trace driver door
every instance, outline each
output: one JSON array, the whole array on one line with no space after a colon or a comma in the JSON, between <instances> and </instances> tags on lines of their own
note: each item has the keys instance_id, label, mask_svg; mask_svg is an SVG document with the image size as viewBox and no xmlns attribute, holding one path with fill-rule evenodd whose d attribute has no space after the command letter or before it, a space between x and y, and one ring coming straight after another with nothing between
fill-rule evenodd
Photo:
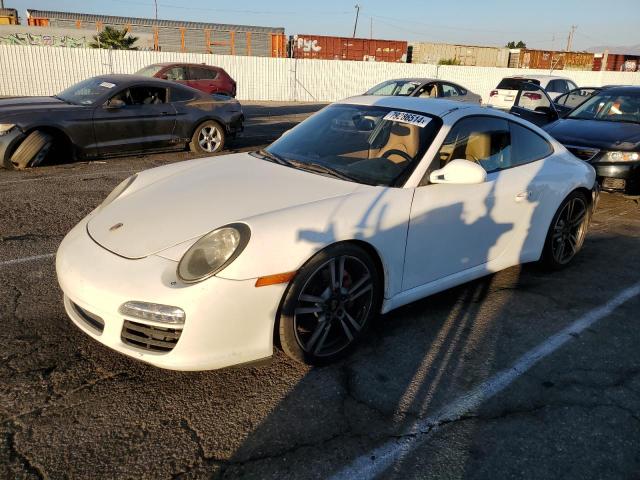
<instances>
[{"instance_id":1,"label":"driver door","mask_svg":"<svg viewBox=\"0 0 640 480\"><path fill-rule=\"evenodd\" d=\"M534 124L541 127L561 118L559 114L547 93L539 86L528 82L523 83L515 99L513 107L510 109L510 113L529 121Z\"/></svg>"},{"instance_id":2,"label":"driver door","mask_svg":"<svg viewBox=\"0 0 640 480\"><path fill-rule=\"evenodd\" d=\"M137 152L154 149L163 148L175 144L174 134L176 119L176 111L172 104L167 102L167 88L163 88L153 85L139 85L126 88L113 95L105 104L97 107L94 112L93 124L98 150L101 155Z\"/></svg>"},{"instance_id":3,"label":"driver door","mask_svg":"<svg viewBox=\"0 0 640 480\"><path fill-rule=\"evenodd\" d=\"M458 121L452 128L434 160L434 168L428 171L421 185L415 191L411 209L407 241L403 282L404 291L451 277L458 279L473 275L474 270L486 268L485 264L504 255L517 256L526 229L527 210L533 200L530 190L530 176L525 174L518 168L509 168L511 163L511 134L508 120L484 116L471 116ZM468 160L479 164L488 172L486 181L478 184L431 184L428 179L430 171L441 168L454 159Z\"/></svg>"}]
</instances>

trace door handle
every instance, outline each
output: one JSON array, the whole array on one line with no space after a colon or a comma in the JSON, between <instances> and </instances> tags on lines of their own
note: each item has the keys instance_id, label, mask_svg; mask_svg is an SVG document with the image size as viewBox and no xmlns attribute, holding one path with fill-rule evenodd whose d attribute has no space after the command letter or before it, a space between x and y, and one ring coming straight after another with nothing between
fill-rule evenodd
<instances>
[{"instance_id":1,"label":"door handle","mask_svg":"<svg viewBox=\"0 0 640 480\"><path fill-rule=\"evenodd\" d=\"M532 192L530 191L526 191L520 193L515 196L515 201L517 202L521 202L530 198L531 198L532 194Z\"/></svg>"}]
</instances>

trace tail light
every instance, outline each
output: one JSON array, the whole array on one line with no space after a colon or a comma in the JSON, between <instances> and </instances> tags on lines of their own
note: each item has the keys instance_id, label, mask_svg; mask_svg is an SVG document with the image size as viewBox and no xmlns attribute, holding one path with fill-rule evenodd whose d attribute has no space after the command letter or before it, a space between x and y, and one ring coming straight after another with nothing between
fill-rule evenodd
<instances>
[{"instance_id":1,"label":"tail light","mask_svg":"<svg viewBox=\"0 0 640 480\"><path fill-rule=\"evenodd\" d=\"M498 90L492 90L490 93L490 97L492 97L498 95L499 91L498 93Z\"/></svg>"},{"instance_id":2,"label":"tail light","mask_svg":"<svg viewBox=\"0 0 640 480\"><path fill-rule=\"evenodd\" d=\"M537 93L526 92L522 94L524 95L523 96L528 98L532 100L540 100L542 99L542 95Z\"/></svg>"}]
</instances>

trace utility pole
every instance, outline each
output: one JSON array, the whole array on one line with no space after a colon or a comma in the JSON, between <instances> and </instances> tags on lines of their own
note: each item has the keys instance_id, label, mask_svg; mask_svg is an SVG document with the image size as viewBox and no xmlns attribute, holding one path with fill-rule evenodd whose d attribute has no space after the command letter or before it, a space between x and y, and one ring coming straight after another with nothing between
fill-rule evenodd
<instances>
[{"instance_id":1,"label":"utility pole","mask_svg":"<svg viewBox=\"0 0 640 480\"><path fill-rule=\"evenodd\" d=\"M0 0L0 9L4 9L4 0Z\"/></svg>"},{"instance_id":2,"label":"utility pole","mask_svg":"<svg viewBox=\"0 0 640 480\"><path fill-rule=\"evenodd\" d=\"M578 27L576 25L572 25L568 36L566 51L570 51L572 47L572 44L575 31Z\"/></svg>"},{"instance_id":3,"label":"utility pole","mask_svg":"<svg viewBox=\"0 0 640 480\"><path fill-rule=\"evenodd\" d=\"M155 19L157 23L158 17L158 9L157 0L154 0L155 10Z\"/></svg>"},{"instance_id":4,"label":"utility pole","mask_svg":"<svg viewBox=\"0 0 640 480\"><path fill-rule=\"evenodd\" d=\"M358 21L359 13L361 6L358 4L355 5L356 13L355 22L354 26L353 37L354 39L356 37L356 33Z\"/></svg>"}]
</instances>

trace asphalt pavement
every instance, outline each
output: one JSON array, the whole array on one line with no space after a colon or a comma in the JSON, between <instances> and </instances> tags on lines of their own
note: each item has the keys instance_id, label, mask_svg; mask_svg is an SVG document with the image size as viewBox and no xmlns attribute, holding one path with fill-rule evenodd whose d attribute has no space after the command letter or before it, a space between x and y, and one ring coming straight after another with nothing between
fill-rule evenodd
<instances>
[{"instance_id":1,"label":"asphalt pavement","mask_svg":"<svg viewBox=\"0 0 640 480\"><path fill-rule=\"evenodd\" d=\"M0 171L0 439L0 478L165 479L227 478L272 479L292 478L601 479L640 479L640 205L634 200L604 193L583 250L568 269L550 274L534 264L512 268L403 307L382 317L369 332L365 342L351 357L326 368L310 368L293 362L278 351L267 365L194 373L164 371L108 350L78 330L65 315L52 256L63 236L125 177L144 168L194 158L186 152L44 167L22 172ZM236 151L260 148L321 106L317 105L248 104L246 133L229 147Z\"/></svg>"}]
</instances>

